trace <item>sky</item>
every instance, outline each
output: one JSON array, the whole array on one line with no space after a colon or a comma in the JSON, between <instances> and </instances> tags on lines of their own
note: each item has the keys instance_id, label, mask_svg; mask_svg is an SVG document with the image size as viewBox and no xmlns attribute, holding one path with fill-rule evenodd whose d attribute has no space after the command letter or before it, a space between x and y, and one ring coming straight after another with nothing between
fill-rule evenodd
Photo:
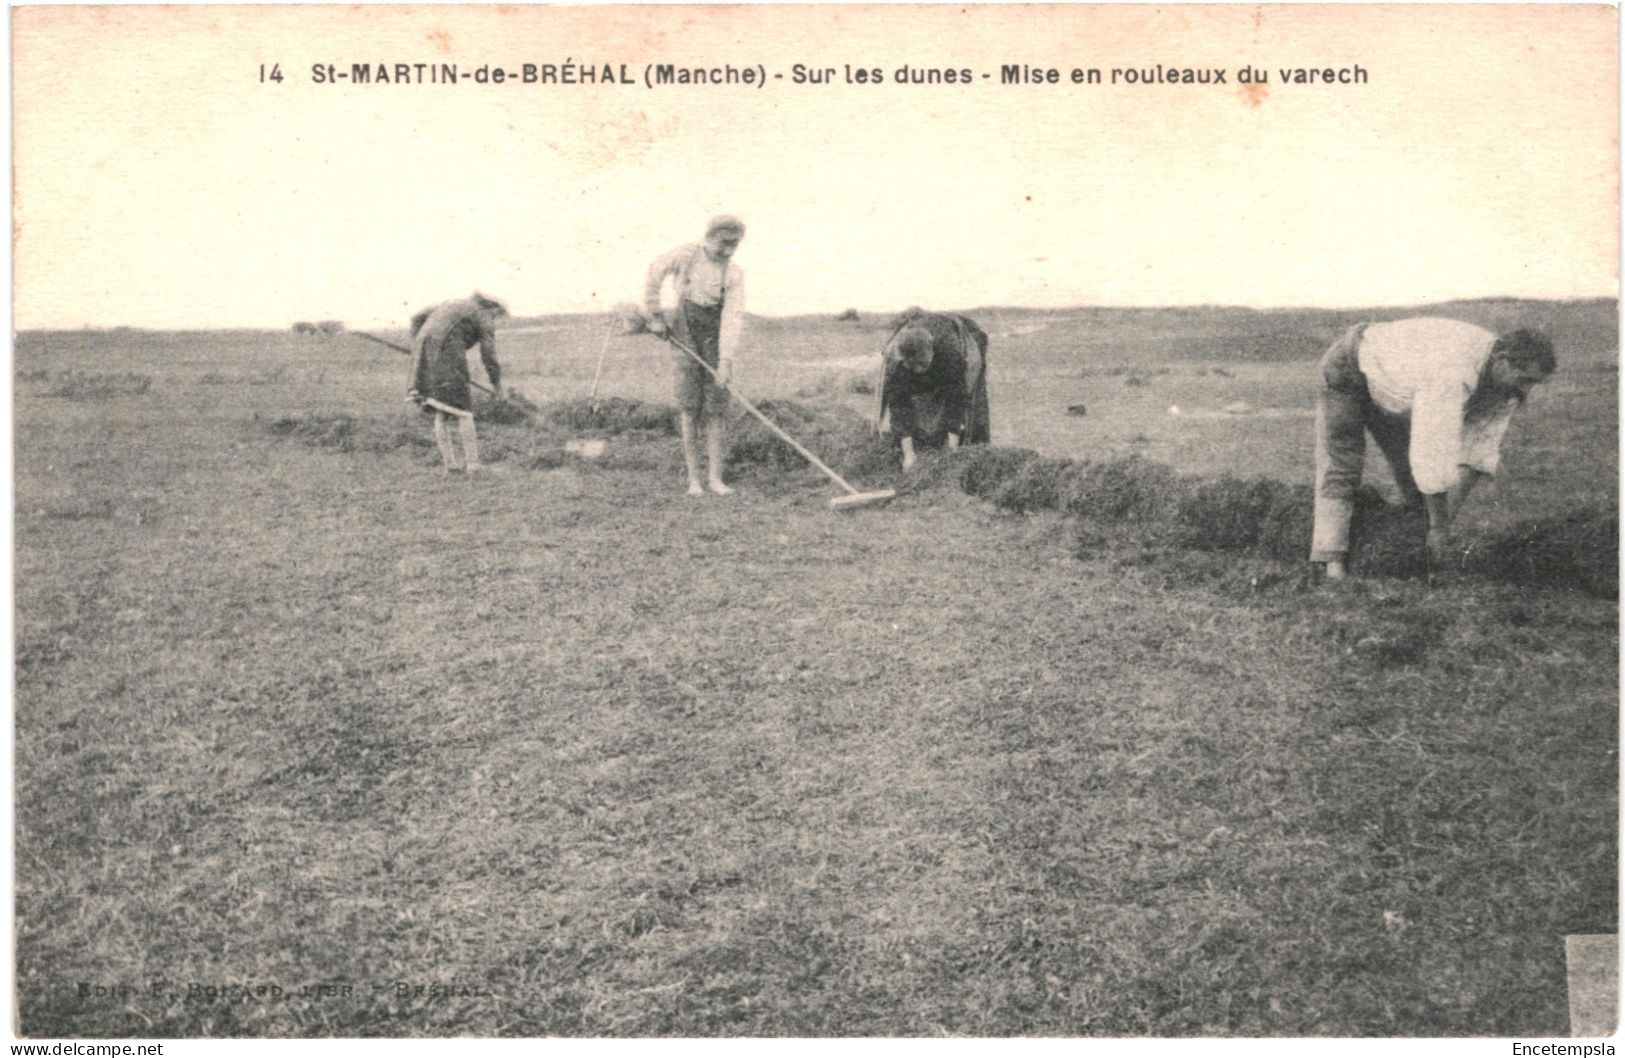
<instances>
[{"instance_id":1,"label":"sky","mask_svg":"<svg viewBox=\"0 0 1625 1058\"><path fill-rule=\"evenodd\" d=\"M401 325L416 308L478 289L506 300L516 316L599 310L640 296L644 269L657 254L700 237L711 214L732 211L749 225L740 253L750 312L772 315L927 307L1209 304L1367 306L1498 295L1555 298L1618 294L1617 12L1604 6L1180 7L37 7L13 11L14 324L18 329L123 325L158 328L285 327L295 320L339 319L353 326ZM316 84L313 64L452 62L462 71L565 63L626 66L638 85ZM1227 84L1069 84L1072 68L1143 69L1224 69ZM648 63L761 68L765 85L643 86ZM1281 84L1281 67L1363 68L1366 84ZM971 70L971 84L895 84L902 68ZM1007 62L1060 70L1061 84L1000 84ZM795 64L837 70L834 84L794 84ZM845 66L882 70L884 84L845 84ZM1236 84L1242 65L1271 70L1267 86Z\"/></svg>"}]
</instances>

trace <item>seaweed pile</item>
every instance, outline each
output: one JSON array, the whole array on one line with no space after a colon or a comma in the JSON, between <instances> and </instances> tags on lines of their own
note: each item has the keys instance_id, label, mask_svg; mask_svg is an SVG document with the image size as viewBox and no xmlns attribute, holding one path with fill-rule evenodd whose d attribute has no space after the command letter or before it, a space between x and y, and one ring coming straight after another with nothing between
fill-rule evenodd
<instances>
[{"instance_id":1,"label":"seaweed pile","mask_svg":"<svg viewBox=\"0 0 1625 1058\"><path fill-rule=\"evenodd\" d=\"M648 432L673 437L678 431L676 409L672 406L619 397L605 397L592 402L586 399L549 404L543 413L545 423L582 435L615 436L637 432Z\"/></svg>"},{"instance_id":2,"label":"seaweed pile","mask_svg":"<svg viewBox=\"0 0 1625 1058\"><path fill-rule=\"evenodd\" d=\"M433 449L434 443L429 430L417 421L401 416L383 418L354 416L342 413L329 413L300 417L286 417L272 421L268 427L273 434L296 439L312 446L344 452L387 452L399 449Z\"/></svg>"},{"instance_id":3,"label":"seaweed pile","mask_svg":"<svg viewBox=\"0 0 1625 1058\"><path fill-rule=\"evenodd\" d=\"M1058 512L1074 518L1079 554L1093 554L1110 540L1118 552L1162 555L1202 553L1246 558L1248 583L1278 578L1257 563L1305 565L1313 518L1312 488L1265 479L1195 478L1137 456L1096 462L1044 457L1029 449L977 445L924 456L912 474L899 475L897 451L888 438L877 435L862 413L834 401L762 400L760 410L840 474L871 487L893 484L903 496L925 497L945 489L959 490L1009 512ZM512 392L504 402L482 395L474 410L482 423L527 428L481 431L481 447L487 459L545 470L574 459L564 446L571 436L624 437L629 444L596 465L621 468L674 466L676 448L663 440L676 432L675 409L623 398L555 403L539 407ZM1587 506L1557 516L1532 519L1498 533L1461 537L1453 566L1467 575L1505 582L1566 588L1608 598L1618 595L1618 507ZM1367 486L1358 493L1351 531L1350 569L1364 576L1412 577L1426 574L1425 517L1420 508L1391 505ZM406 413L367 420L341 414L277 420L271 431L339 451L413 450L432 462L434 441L419 415ZM726 458L733 469L781 475L808 467L804 457L736 405L730 412ZM1233 576L1194 558L1176 562L1216 576Z\"/></svg>"},{"instance_id":4,"label":"seaweed pile","mask_svg":"<svg viewBox=\"0 0 1625 1058\"><path fill-rule=\"evenodd\" d=\"M841 405L816 405L791 399L761 401L756 405L763 414L838 473L847 477L871 478L892 473L899 463L889 440L876 434L859 412ZM798 470L809 465L805 458L746 412L736 407L730 416L726 457L729 466L750 466L782 471Z\"/></svg>"},{"instance_id":5,"label":"seaweed pile","mask_svg":"<svg viewBox=\"0 0 1625 1058\"><path fill-rule=\"evenodd\" d=\"M1266 479L1201 478L1178 475L1169 467L1136 457L1091 463L1044 457L1025 449L974 447L940 454L926 462L904 490L916 494L949 484L1011 512L1056 511L1078 517L1080 548L1090 552L1102 542L1101 528L1132 529L1134 538L1147 547L1237 554L1276 562L1303 563L1313 523L1313 489ZM1605 597L1618 595L1618 509L1589 506L1556 517L1528 520L1500 533L1461 537L1454 563L1459 571L1487 579L1565 588ZM1414 577L1427 572L1425 516L1421 508L1388 504L1376 490L1365 486L1358 495L1351 531L1350 569L1367 576Z\"/></svg>"}]
</instances>

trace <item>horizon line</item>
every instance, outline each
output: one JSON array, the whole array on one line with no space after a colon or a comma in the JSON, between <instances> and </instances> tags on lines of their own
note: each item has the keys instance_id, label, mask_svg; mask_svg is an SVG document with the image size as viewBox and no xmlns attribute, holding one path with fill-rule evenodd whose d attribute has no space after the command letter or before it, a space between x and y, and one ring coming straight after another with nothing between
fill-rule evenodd
<instances>
[{"instance_id":1,"label":"horizon line","mask_svg":"<svg viewBox=\"0 0 1625 1058\"><path fill-rule=\"evenodd\" d=\"M1120 311L1225 310L1263 313L1296 311L1319 312L1391 311L1398 309L1415 309L1458 303L1521 302L1557 304L1620 301L1619 292L1561 297L1533 297L1517 295L1486 295L1449 297L1430 301L1380 305L1365 303L1347 305L1307 304L1249 305L1240 303L1186 302L1155 304L1078 304L1046 307L1009 304L985 304L964 308L925 309L929 311L965 313L994 312L1058 313L1082 311ZM327 321L310 320L274 325L231 324L170 326L120 323L87 323L76 325L13 327L13 334L55 332L80 333L109 331L163 333L203 333L241 331L278 332L290 329L298 322L322 323ZM820 310L780 313L746 312L747 317L768 321L824 317L836 318L850 312L872 317L895 317L906 309L872 309L848 308L840 310ZM617 311L615 306L605 308L517 314L506 317L510 323L554 318L609 315ZM403 324L393 322L356 324L355 328L403 329ZM354 327L337 320L346 330Z\"/></svg>"}]
</instances>

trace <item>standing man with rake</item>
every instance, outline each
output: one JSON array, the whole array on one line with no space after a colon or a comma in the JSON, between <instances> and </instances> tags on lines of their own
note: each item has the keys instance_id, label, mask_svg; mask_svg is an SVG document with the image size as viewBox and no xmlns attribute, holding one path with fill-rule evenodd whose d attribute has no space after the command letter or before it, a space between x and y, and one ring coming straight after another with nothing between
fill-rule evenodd
<instances>
[{"instance_id":1,"label":"standing man with rake","mask_svg":"<svg viewBox=\"0 0 1625 1058\"><path fill-rule=\"evenodd\" d=\"M708 223L702 243L682 246L657 258L648 269L645 293L645 312L651 333L671 336L699 354L715 376L679 352L677 361L676 398L679 409L682 446L690 496L702 496L707 490L724 496L734 491L722 481L724 426L732 364L742 330L745 300L744 273L731 260L746 230L742 221L731 215L719 215ZM702 483L695 432L697 419L705 431L709 477ZM677 293L677 307L669 316L661 313L661 290L670 277Z\"/></svg>"},{"instance_id":2,"label":"standing man with rake","mask_svg":"<svg viewBox=\"0 0 1625 1058\"><path fill-rule=\"evenodd\" d=\"M477 292L471 298L452 301L419 312L411 321L414 365L409 398L417 402L424 412L434 412L434 436L446 472L477 472L486 468L480 463L466 352L477 344L493 390L500 393L500 366L496 358L495 321L509 314L502 303ZM451 420L457 421L463 452L462 462L458 461L448 426Z\"/></svg>"}]
</instances>

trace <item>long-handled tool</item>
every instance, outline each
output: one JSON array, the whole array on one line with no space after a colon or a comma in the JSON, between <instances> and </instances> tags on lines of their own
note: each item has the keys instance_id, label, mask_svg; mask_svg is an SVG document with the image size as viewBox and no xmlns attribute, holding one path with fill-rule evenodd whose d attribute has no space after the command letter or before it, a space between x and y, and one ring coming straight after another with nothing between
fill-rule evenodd
<instances>
[{"instance_id":1,"label":"long-handled tool","mask_svg":"<svg viewBox=\"0 0 1625 1058\"><path fill-rule=\"evenodd\" d=\"M845 491L847 495L832 498L829 502L830 507L837 510L847 510L887 502L895 497L895 491L890 489L867 492L861 492L778 426L729 384L722 381L715 370L697 353L667 331L662 336L670 344L696 362L751 414L772 432Z\"/></svg>"},{"instance_id":2,"label":"long-handled tool","mask_svg":"<svg viewBox=\"0 0 1625 1058\"><path fill-rule=\"evenodd\" d=\"M510 399L491 387L470 379L469 385L491 395L511 407L534 419L540 420L539 415L531 409ZM352 335L366 339L410 357L414 355L410 349L368 333L359 331L346 331Z\"/></svg>"},{"instance_id":3,"label":"long-handled tool","mask_svg":"<svg viewBox=\"0 0 1625 1058\"><path fill-rule=\"evenodd\" d=\"M603 341L595 370L591 391L589 408L592 415L596 416L598 409L598 395L599 385L602 369L610 342L617 332L616 321L612 316Z\"/></svg>"}]
</instances>

